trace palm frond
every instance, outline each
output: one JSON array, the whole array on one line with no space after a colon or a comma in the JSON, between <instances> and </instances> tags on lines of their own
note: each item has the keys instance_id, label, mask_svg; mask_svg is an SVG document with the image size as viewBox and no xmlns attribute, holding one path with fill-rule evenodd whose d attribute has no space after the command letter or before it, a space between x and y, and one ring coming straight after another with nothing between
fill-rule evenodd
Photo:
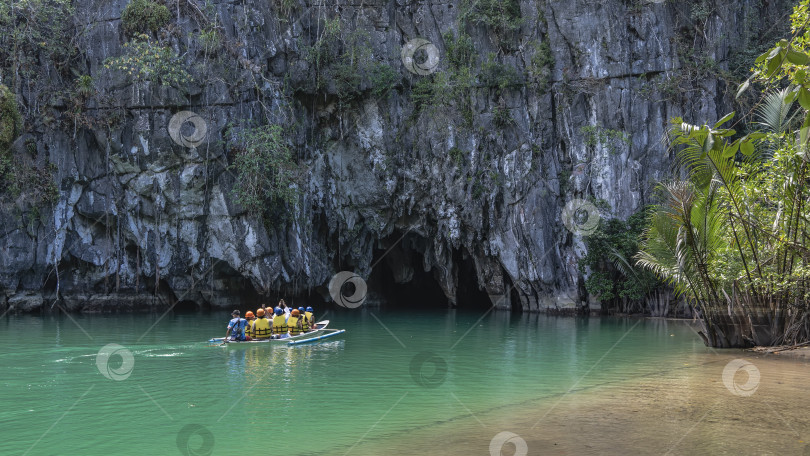
<instances>
[{"instance_id":1,"label":"palm frond","mask_svg":"<svg viewBox=\"0 0 810 456\"><path fill-rule=\"evenodd\" d=\"M779 134L787 132L800 110L793 109L795 98L792 93L794 87L787 87L779 91L769 93L757 109L755 113L758 120L753 123L770 132Z\"/></svg>"}]
</instances>

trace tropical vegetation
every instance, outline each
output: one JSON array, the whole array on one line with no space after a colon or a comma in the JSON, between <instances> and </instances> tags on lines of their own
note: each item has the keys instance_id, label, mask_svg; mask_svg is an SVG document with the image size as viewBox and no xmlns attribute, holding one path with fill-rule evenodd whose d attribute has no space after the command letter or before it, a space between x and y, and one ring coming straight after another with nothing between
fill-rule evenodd
<instances>
[{"instance_id":1,"label":"tropical vegetation","mask_svg":"<svg viewBox=\"0 0 810 456\"><path fill-rule=\"evenodd\" d=\"M671 144L677 153L680 177L661 183L658 187L660 202L651 212L637 258L638 265L651 271L668 283L694 307L702 324L701 335L707 345L715 347L744 347L756 345L798 344L810 340L810 313L807 308L810 295L810 251L807 247L810 210L808 186L808 133L810 125L810 15L809 0L803 0L793 9L791 38L781 41L757 59L752 77L741 86L738 95L754 84L760 84L766 89L757 108L746 119L729 125L735 117L733 112L713 124L692 125L679 118L672 119ZM738 125L750 133L744 134L733 129Z\"/></svg>"}]
</instances>

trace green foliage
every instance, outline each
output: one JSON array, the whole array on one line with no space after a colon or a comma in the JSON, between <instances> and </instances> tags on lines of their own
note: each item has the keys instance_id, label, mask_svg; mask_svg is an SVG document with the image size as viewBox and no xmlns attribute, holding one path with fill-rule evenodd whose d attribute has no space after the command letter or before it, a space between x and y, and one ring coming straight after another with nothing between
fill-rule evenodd
<instances>
[{"instance_id":1,"label":"green foliage","mask_svg":"<svg viewBox=\"0 0 810 456\"><path fill-rule=\"evenodd\" d=\"M482 64L481 71L479 78L482 84L493 88L497 88L502 90L513 86L522 85L523 81L518 71L510 65L506 65L495 61L495 55L491 53L487 55L487 60Z\"/></svg>"},{"instance_id":2,"label":"green foliage","mask_svg":"<svg viewBox=\"0 0 810 456\"><path fill-rule=\"evenodd\" d=\"M457 39L450 30L443 35L446 50L446 54L449 66L452 70L457 71L463 68L470 68L474 63L476 52L474 45L470 36L464 33L460 33Z\"/></svg>"},{"instance_id":3,"label":"green foliage","mask_svg":"<svg viewBox=\"0 0 810 456\"><path fill-rule=\"evenodd\" d=\"M699 0L694 2L691 6L690 11L690 18L695 22L705 23L714 11L712 7L707 0Z\"/></svg>"},{"instance_id":4,"label":"green foliage","mask_svg":"<svg viewBox=\"0 0 810 456\"><path fill-rule=\"evenodd\" d=\"M169 22L171 15L167 7L152 0L132 0L124 9L121 16L123 30L129 35L133 35L152 32L156 32L163 27Z\"/></svg>"},{"instance_id":5,"label":"green foliage","mask_svg":"<svg viewBox=\"0 0 810 456\"><path fill-rule=\"evenodd\" d=\"M471 39L468 35L461 32L457 38L449 31L443 36L448 57L448 66L446 71L440 71L428 76L420 77L412 87L411 94L411 100L415 107L415 114L429 108L453 108L461 114L461 118L467 126L472 125L472 109L470 101L470 91L475 87L475 76L472 69L475 64L475 54Z\"/></svg>"},{"instance_id":6,"label":"green foliage","mask_svg":"<svg viewBox=\"0 0 810 456\"><path fill-rule=\"evenodd\" d=\"M532 82L537 85L538 90L542 92L547 92L549 85L549 77L555 63L548 40L540 42L535 42L530 46L533 51L528 68L529 77Z\"/></svg>"},{"instance_id":7,"label":"green foliage","mask_svg":"<svg viewBox=\"0 0 810 456\"><path fill-rule=\"evenodd\" d=\"M810 109L810 98L806 92L810 86L810 79L808 75L808 64L810 64L810 0L803 0L795 6L791 18L791 32L793 37L790 41L783 39L769 50L759 56L755 62L753 78L770 87L776 87L788 83L793 85L802 107L806 109Z\"/></svg>"},{"instance_id":8,"label":"green foliage","mask_svg":"<svg viewBox=\"0 0 810 456\"><path fill-rule=\"evenodd\" d=\"M373 95L378 98L386 98L399 80L401 76L390 65L382 63L377 63L372 66L372 70L370 75L370 79Z\"/></svg>"},{"instance_id":9,"label":"green foliage","mask_svg":"<svg viewBox=\"0 0 810 456\"><path fill-rule=\"evenodd\" d=\"M124 72L134 82L147 81L158 82L165 86L182 87L192 79L190 75L186 70L181 59L171 47L161 45L146 35L138 35L135 40L124 44L124 55L119 57L107 59L104 64L105 68Z\"/></svg>"},{"instance_id":10,"label":"green foliage","mask_svg":"<svg viewBox=\"0 0 810 456\"><path fill-rule=\"evenodd\" d=\"M231 128L228 132L235 141L236 157L230 168L236 171L237 177L233 191L237 202L252 215L261 215L267 220L274 221L283 216L285 206L296 202L300 196L299 169L287 144L281 125L267 125L256 127Z\"/></svg>"},{"instance_id":11,"label":"green foliage","mask_svg":"<svg viewBox=\"0 0 810 456\"><path fill-rule=\"evenodd\" d=\"M15 88L18 77L35 79L37 70L49 60L59 68L65 67L69 59L76 54L76 50L72 36L72 18L74 10L70 0L0 0L0 68L7 70L11 80L11 86Z\"/></svg>"},{"instance_id":12,"label":"green foliage","mask_svg":"<svg viewBox=\"0 0 810 456\"><path fill-rule=\"evenodd\" d=\"M463 152L460 148L453 146L449 151L449 155L454 162L458 165L460 166L463 162L465 155L466 155L464 151Z\"/></svg>"},{"instance_id":13,"label":"green foliage","mask_svg":"<svg viewBox=\"0 0 810 456\"><path fill-rule=\"evenodd\" d=\"M75 92L78 96L87 98L94 94L95 92L94 82L92 77L88 75L81 75L76 79L75 84Z\"/></svg>"},{"instance_id":14,"label":"green foliage","mask_svg":"<svg viewBox=\"0 0 810 456\"><path fill-rule=\"evenodd\" d=\"M591 149L601 144L606 147L611 154L616 154L619 150L617 146L621 144L628 146L632 144L630 135L623 131L604 128L600 125L588 125L580 128L580 132L584 138L585 145Z\"/></svg>"},{"instance_id":15,"label":"green foliage","mask_svg":"<svg viewBox=\"0 0 810 456\"><path fill-rule=\"evenodd\" d=\"M587 255L579 261L579 268L581 272L591 271L585 283L586 288L590 294L598 297L602 302L603 308L624 310L633 309L642 310L645 299L663 284L651 272L631 264L633 257L638 253L640 236L646 224L646 211L640 211L624 221L617 219L601 220L597 230L585 239ZM621 301L626 305L618 305Z\"/></svg>"},{"instance_id":16,"label":"green foliage","mask_svg":"<svg viewBox=\"0 0 810 456\"><path fill-rule=\"evenodd\" d=\"M55 203L58 198L59 192L52 175L56 170L54 165L49 165L46 169L35 167L26 160L21 160L13 156L10 146L19 133L19 125L12 130L6 130L6 121L20 122L19 113L15 112L16 108L8 102L9 90L4 86L0 84L0 126L4 130L0 139L0 195L8 195L15 199L25 194L24 202L35 208L39 205ZM27 150L32 156L36 155L36 144L33 140L26 143Z\"/></svg>"},{"instance_id":17,"label":"green foliage","mask_svg":"<svg viewBox=\"0 0 810 456\"><path fill-rule=\"evenodd\" d=\"M298 4L297 0L276 0L277 5L278 3L279 11L283 14L288 15L297 9Z\"/></svg>"},{"instance_id":18,"label":"green foliage","mask_svg":"<svg viewBox=\"0 0 810 456\"><path fill-rule=\"evenodd\" d=\"M222 46L222 38L220 32L216 28L212 27L211 28L207 28L201 31L199 35L199 43L206 55L214 55Z\"/></svg>"},{"instance_id":19,"label":"green foliage","mask_svg":"<svg viewBox=\"0 0 810 456\"><path fill-rule=\"evenodd\" d=\"M501 106L495 106L492 111L493 117L493 123L498 127L503 128L510 124L514 122L511 116L507 107Z\"/></svg>"},{"instance_id":20,"label":"green foliage","mask_svg":"<svg viewBox=\"0 0 810 456\"><path fill-rule=\"evenodd\" d=\"M810 338L807 326L810 270L807 244L809 215L807 183L810 178L807 157L807 132L803 129L791 132L790 111L797 92L801 102L800 86L774 94L765 102L768 106L758 112L758 126L765 129L741 136L734 130L722 126L734 118L733 112L712 125L691 125L678 118L672 120L671 139L686 178L663 183L659 187L661 203L651 213L641 250L637 257L638 263L670 283L698 309L702 319L704 340L710 346L732 347L802 342ZM810 124L809 106L803 106L805 125ZM776 67L768 71L773 78L783 78ZM785 107L775 108L773 103L784 103ZM810 63L810 54L806 54L805 62ZM758 153L769 148L769 153Z\"/></svg>"},{"instance_id":21,"label":"green foliage","mask_svg":"<svg viewBox=\"0 0 810 456\"><path fill-rule=\"evenodd\" d=\"M460 21L463 23L481 24L501 35L518 30L522 24L522 20L519 0L463 0L461 6Z\"/></svg>"},{"instance_id":22,"label":"green foliage","mask_svg":"<svg viewBox=\"0 0 810 456\"><path fill-rule=\"evenodd\" d=\"M22 118L19 112L15 96L7 86L0 84L0 156L8 154L10 149L11 145L18 135L22 126Z\"/></svg>"},{"instance_id":23,"label":"green foliage","mask_svg":"<svg viewBox=\"0 0 810 456\"><path fill-rule=\"evenodd\" d=\"M359 30L344 32L339 18L326 20L321 34L312 46L304 48L304 58L313 68L310 90L335 94L343 107L360 98L365 89L370 89L375 97L381 98L386 97L397 83L400 77L394 69L385 63L375 61L371 54L371 45L368 34Z\"/></svg>"},{"instance_id":24,"label":"green foliage","mask_svg":"<svg viewBox=\"0 0 810 456\"><path fill-rule=\"evenodd\" d=\"M432 79L428 77L419 79L413 86L411 90L410 99L417 111L418 111L432 104L434 97L435 88Z\"/></svg>"}]
</instances>

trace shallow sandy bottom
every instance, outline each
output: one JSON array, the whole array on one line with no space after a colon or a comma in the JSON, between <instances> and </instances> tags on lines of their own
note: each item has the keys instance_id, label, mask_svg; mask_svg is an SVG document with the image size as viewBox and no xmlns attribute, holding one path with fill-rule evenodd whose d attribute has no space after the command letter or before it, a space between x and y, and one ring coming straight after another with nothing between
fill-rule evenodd
<instances>
[{"instance_id":1,"label":"shallow sandy bottom","mask_svg":"<svg viewBox=\"0 0 810 456\"><path fill-rule=\"evenodd\" d=\"M633 454L712 455L810 455L810 364L806 358L791 356L760 355L742 351L725 351L717 353L697 354L671 363L662 371L634 378L617 379L589 384L586 378L572 380L572 389L549 397L537 398L529 397L523 404L506 404L498 409L478 411L467 408L460 398L455 398L460 412L458 418L428 427L410 430L404 435L375 435L372 429L354 448L347 448L348 454L481 455L629 455ZM734 359L743 359L753 364L761 375L758 383L742 370L730 377L732 392L724 383L724 368ZM508 443L490 448L495 436L504 431L517 434L516 445ZM746 397L740 387L746 388L753 393ZM525 453L522 449L520 438L525 442Z\"/></svg>"}]
</instances>

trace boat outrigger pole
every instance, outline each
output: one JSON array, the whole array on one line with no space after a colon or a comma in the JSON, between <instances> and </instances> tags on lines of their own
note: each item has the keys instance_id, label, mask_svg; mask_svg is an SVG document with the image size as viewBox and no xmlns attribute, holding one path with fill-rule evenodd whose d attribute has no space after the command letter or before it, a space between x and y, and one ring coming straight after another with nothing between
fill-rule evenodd
<instances>
[{"instance_id":1,"label":"boat outrigger pole","mask_svg":"<svg viewBox=\"0 0 810 456\"><path fill-rule=\"evenodd\" d=\"M320 340L325 339L329 337L335 336L345 332L347 330L343 329L341 330L333 330L334 332L311 338L304 339L300 340L290 341L287 345L291 346Z\"/></svg>"}]
</instances>

